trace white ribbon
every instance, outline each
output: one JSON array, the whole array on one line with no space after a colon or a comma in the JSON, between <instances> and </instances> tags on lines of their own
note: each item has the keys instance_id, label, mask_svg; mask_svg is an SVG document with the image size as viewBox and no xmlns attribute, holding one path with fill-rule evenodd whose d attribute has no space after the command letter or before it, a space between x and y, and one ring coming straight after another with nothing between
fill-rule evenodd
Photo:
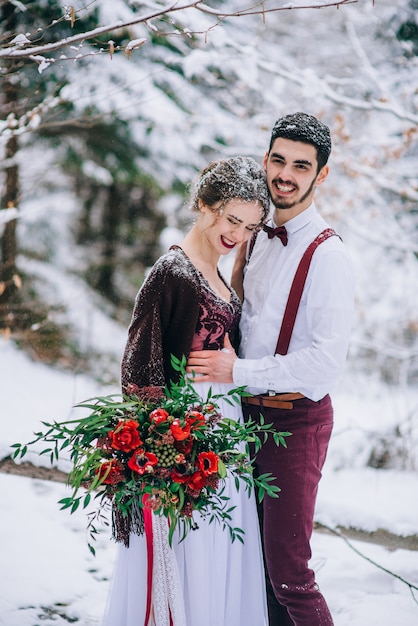
<instances>
[{"instance_id":1,"label":"white ribbon","mask_svg":"<svg viewBox=\"0 0 418 626\"><path fill-rule=\"evenodd\" d=\"M178 567L175 554L168 542L168 523L166 517L152 514L153 540L153 571L152 600L155 626L170 626L170 610L171 612L173 626L186 626L186 621L183 596Z\"/></svg>"}]
</instances>

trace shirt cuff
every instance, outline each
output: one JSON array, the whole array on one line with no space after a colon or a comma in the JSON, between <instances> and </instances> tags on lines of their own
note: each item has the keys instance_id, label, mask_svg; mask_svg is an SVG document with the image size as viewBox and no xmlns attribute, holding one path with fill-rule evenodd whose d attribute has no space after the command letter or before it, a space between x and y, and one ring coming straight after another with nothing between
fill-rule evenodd
<instances>
[{"instance_id":1,"label":"shirt cuff","mask_svg":"<svg viewBox=\"0 0 418 626\"><path fill-rule=\"evenodd\" d=\"M242 359L238 358L234 363L233 368L233 382L238 386L252 387L254 389L254 393L263 393L269 391L279 391L276 389L277 385L276 380L271 380L268 374L268 370L266 371L260 359Z\"/></svg>"}]
</instances>

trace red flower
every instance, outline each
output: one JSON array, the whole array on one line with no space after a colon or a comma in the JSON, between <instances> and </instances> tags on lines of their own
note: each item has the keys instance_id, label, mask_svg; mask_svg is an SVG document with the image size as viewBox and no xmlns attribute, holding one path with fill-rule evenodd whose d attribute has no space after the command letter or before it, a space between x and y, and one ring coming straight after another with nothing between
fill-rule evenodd
<instances>
[{"instance_id":1,"label":"red flower","mask_svg":"<svg viewBox=\"0 0 418 626\"><path fill-rule=\"evenodd\" d=\"M121 420L115 429L109 432L109 436L111 440L113 449L120 450L124 452L131 452L143 444L139 436L138 427L138 423L134 420Z\"/></svg>"},{"instance_id":2,"label":"red flower","mask_svg":"<svg viewBox=\"0 0 418 626\"><path fill-rule=\"evenodd\" d=\"M198 470L188 478L187 484L190 489L195 492L199 492L205 486L207 481L205 476L202 472Z\"/></svg>"},{"instance_id":3,"label":"red flower","mask_svg":"<svg viewBox=\"0 0 418 626\"><path fill-rule=\"evenodd\" d=\"M179 468L175 469L172 469L170 476L173 481L177 483L187 483L190 476L186 473L181 470L184 468L177 469Z\"/></svg>"},{"instance_id":4,"label":"red flower","mask_svg":"<svg viewBox=\"0 0 418 626\"><path fill-rule=\"evenodd\" d=\"M198 455L197 460L197 465L204 476L208 476L211 474L217 473L218 469L218 459L217 455L213 452L209 451L210 452L202 452Z\"/></svg>"},{"instance_id":5,"label":"red flower","mask_svg":"<svg viewBox=\"0 0 418 626\"><path fill-rule=\"evenodd\" d=\"M165 409L161 408L157 408L150 413L150 421L157 425L166 421L169 415L169 414Z\"/></svg>"},{"instance_id":6,"label":"red flower","mask_svg":"<svg viewBox=\"0 0 418 626\"><path fill-rule=\"evenodd\" d=\"M187 421L191 426L193 428L198 428L203 426L207 423L206 422L204 415L200 412L196 410L191 410L187 415Z\"/></svg>"},{"instance_id":7,"label":"red flower","mask_svg":"<svg viewBox=\"0 0 418 626\"><path fill-rule=\"evenodd\" d=\"M170 429L175 440L180 441L185 440L190 434L190 425L186 422L184 426L181 426L181 423L179 419L174 419L171 425L170 424Z\"/></svg>"},{"instance_id":8,"label":"red flower","mask_svg":"<svg viewBox=\"0 0 418 626\"><path fill-rule=\"evenodd\" d=\"M112 460L103 462L96 472L101 479L105 476L103 483L113 485L124 481L123 466L118 460L114 459Z\"/></svg>"},{"instance_id":9,"label":"red flower","mask_svg":"<svg viewBox=\"0 0 418 626\"><path fill-rule=\"evenodd\" d=\"M153 466L158 465L158 459L156 455L150 452L146 452L142 449L137 449L131 457L128 462L128 467L133 471L141 475L145 473L149 473L153 472Z\"/></svg>"},{"instance_id":10,"label":"red flower","mask_svg":"<svg viewBox=\"0 0 418 626\"><path fill-rule=\"evenodd\" d=\"M186 456L190 454L192 450L193 446L193 441L192 437L190 437L182 441L175 441L174 447L175 446L178 451Z\"/></svg>"}]
</instances>

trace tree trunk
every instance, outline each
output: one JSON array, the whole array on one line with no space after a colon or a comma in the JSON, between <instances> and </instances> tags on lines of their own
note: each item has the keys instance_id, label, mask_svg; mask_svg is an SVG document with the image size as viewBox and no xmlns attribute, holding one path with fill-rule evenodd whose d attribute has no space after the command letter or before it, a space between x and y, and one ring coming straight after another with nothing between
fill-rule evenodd
<instances>
[{"instance_id":1,"label":"tree trunk","mask_svg":"<svg viewBox=\"0 0 418 626\"><path fill-rule=\"evenodd\" d=\"M17 238L16 234L17 220L13 219L6 223L0 242L0 304L9 303L13 294L20 285L20 279L16 272ZM16 135L11 135L7 141L4 156L5 160L3 189L0 201L0 208L7 209L17 208L19 196L19 172L16 158L18 151L18 139ZM2 86L3 90L3 98L1 104L1 112L3 117L12 121L17 110L20 78L15 63L9 62ZM12 3L6 3L2 8L2 18L8 26L9 32L15 32L17 25L16 11Z\"/></svg>"},{"instance_id":2,"label":"tree trunk","mask_svg":"<svg viewBox=\"0 0 418 626\"><path fill-rule=\"evenodd\" d=\"M18 141L16 136L12 136L7 140L5 157L6 161L4 189L2 196L2 208L11 209L17 207L19 190L19 176L18 167L15 160L18 150ZM8 280L12 277L16 270L17 243L16 232L16 219L12 219L6 223L1 242L2 275Z\"/></svg>"},{"instance_id":3,"label":"tree trunk","mask_svg":"<svg viewBox=\"0 0 418 626\"><path fill-rule=\"evenodd\" d=\"M121 199L116 185L112 184L109 188L108 194L108 198L103 211L102 222L102 236L103 244L102 261L100 266L97 287L100 292L111 300L116 300L116 293L114 287L114 270L120 218L120 205Z\"/></svg>"}]
</instances>

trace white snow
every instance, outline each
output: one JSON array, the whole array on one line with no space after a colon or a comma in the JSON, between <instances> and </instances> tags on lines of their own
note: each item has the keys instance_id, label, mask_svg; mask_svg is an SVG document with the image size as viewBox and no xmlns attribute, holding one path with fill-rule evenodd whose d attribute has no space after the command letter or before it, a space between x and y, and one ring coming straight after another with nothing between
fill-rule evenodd
<instances>
[{"instance_id":1,"label":"white snow","mask_svg":"<svg viewBox=\"0 0 418 626\"><path fill-rule=\"evenodd\" d=\"M82 626L99 625L104 608L116 550L108 529L104 528L98 537L95 558L88 551L86 537L86 512L79 511L72 515L59 509L58 500L69 493L65 484L0 473L1 515L0 625L5 626L59 626L73 622ZM359 425L370 432L379 430L379 420L386 415L389 422L391 411L383 389L379 400L374 397L351 403L343 390L335 394L336 426L319 494L316 517L317 521L329 527L346 526L371 532L381 529L399 536L416 534L418 515L418 477L414 471L378 470L363 466L369 436L362 434ZM336 626L415 626L418 620L418 605L404 580L418 587L418 552L401 549L389 549L379 545L350 540L350 545L340 537L315 531L312 542L313 552L312 566L316 569L318 582L329 603ZM11 453L11 443L30 441L33 431L42 429L40 421L63 420L72 414L74 404L92 396L114 392L116 388L102 387L89 377L59 372L40 363L34 363L9 340L0 339L0 372L2 425L0 443L0 459ZM26 458L36 465L49 465L48 459L32 453ZM67 471L70 466L63 462L58 466ZM354 461L351 468L347 460L351 456ZM346 458L339 453L345 448Z\"/></svg>"}]
</instances>

